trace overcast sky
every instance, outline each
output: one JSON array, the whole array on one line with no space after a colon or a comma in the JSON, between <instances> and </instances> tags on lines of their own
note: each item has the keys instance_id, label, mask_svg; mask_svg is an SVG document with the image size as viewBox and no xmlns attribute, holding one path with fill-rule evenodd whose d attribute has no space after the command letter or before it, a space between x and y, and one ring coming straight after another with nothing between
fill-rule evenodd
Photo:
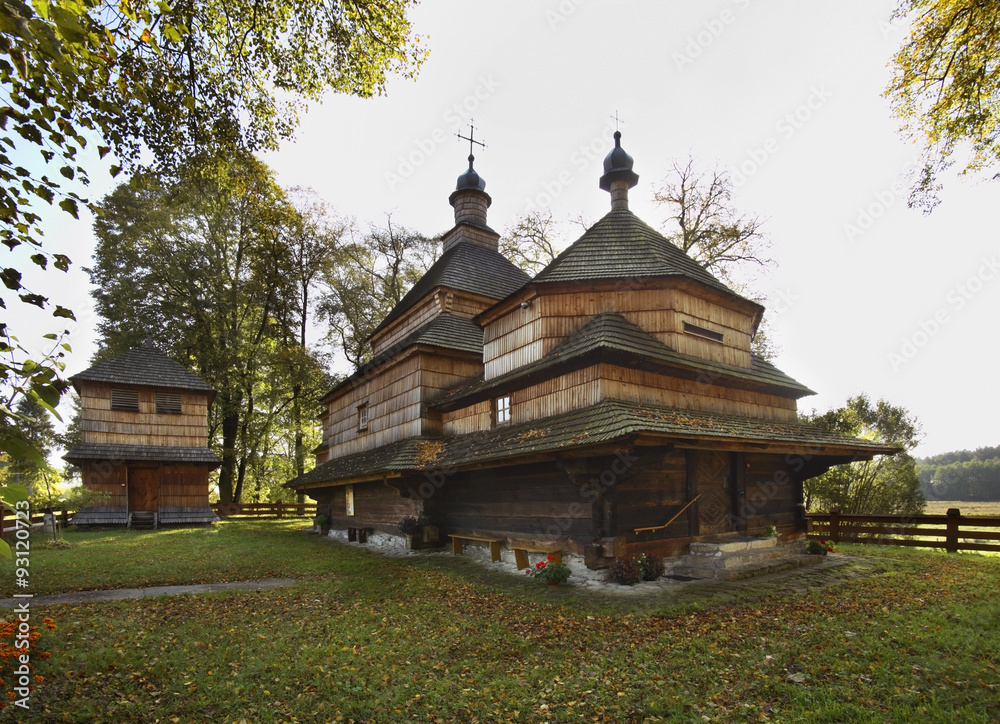
<instances>
[{"instance_id":1,"label":"overcast sky","mask_svg":"<svg viewBox=\"0 0 1000 724\"><path fill-rule=\"evenodd\" d=\"M412 20L432 51L416 81L392 80L386 97L369 100L333 96L304 116L296 141L265 157L284 186L311 186L340 212L366 224L392 213L393 221L432 236L454 224L447 198L466 165L467 145L454 136L472 119L487 148L476 150L476 165L493 200L488 223L501 232L526 210L549 207L557 219L597 221L609 208L609 196L597 186L618 113L623 146L633 157L640 182L630 193L631 210L656 228L666 216L652 201L653 186L667 174L673 160L691 154L706 168L717 163L734 174L737 206L765 217L776 266L756 285L767 297L781 369L819 393L800 401L800 410L829 410L861 391L905 406L919 418L925 434L918 455L1000 444L997 312L1000 305L1000 208L997 184L955 176L947 177L941 205L929 217L906 207L907 173L917 148L900 138L882 91L890 74L886 64L905 36L905 27L888 23L894 3L880 0L667 2L516 0L485 2L434 0L417 8ZM51 299L79 311L68 374L87 368L95 335L82 271L93 244L88 227L62 221L47 234L54 248L67 249L77 267ZM571 241L582 231L567 224Z\"/></svg>"}]
</instances>

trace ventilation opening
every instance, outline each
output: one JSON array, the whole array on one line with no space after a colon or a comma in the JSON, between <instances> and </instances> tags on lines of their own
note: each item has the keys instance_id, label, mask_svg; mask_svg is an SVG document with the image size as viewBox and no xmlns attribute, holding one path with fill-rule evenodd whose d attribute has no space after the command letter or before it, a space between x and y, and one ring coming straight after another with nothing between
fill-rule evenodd
<instances>
[{"instance_id":1,"label":"ventilation opening","mask_svg":"<svg viewBox=\"0 0 1000 724\"><path fill-rule=\"evenodd\" d=\"M116 389L112 389L111 410L139 411L138 398L138 391L134 390Z\"/></svg>"},{"instance_id":2,"label":"ventilation opening","mask_svg":"<svg viewBox=\"0 0 1000 724\"><path fill-rule=\"evenodd\" d=\"M159 391L156 395L156 412L163 414L181 414L182 410L181 395L174 393L161 393Z\"/></svg>"},{"instance_id":3,"label":"ventilation opening","mask_svg":"<svg viewBox=\"0 0 1000 724\"><path fill-rule=\"evenodd\" d=\"M694 325L684 321L684 333L720 343L723 342L723 334Z\"/></svg>"}]
</instances>

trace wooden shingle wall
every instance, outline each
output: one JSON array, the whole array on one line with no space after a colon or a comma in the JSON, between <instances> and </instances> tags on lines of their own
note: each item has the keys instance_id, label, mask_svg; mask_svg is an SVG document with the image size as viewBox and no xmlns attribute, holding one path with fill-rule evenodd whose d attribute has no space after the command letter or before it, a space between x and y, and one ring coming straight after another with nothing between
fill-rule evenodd
<instances>
[{"instance_id":1,"label":"wooden shingle wall","mask_svg":"<svg viewBox=\"0 0 1000 724\"><path fill-rule=\"evenodd\" d=\"M355 386L344 390L339 396L329 402L325 417L324 440L330 447L322 462L423 434L437 434L442 430L441 416L426 409L427 404L441 395L442 391L478 374L482 368L478 361L465 357L442 354L415 353L388 364ZM368 406L368 423L366 431L358 429L358 407L361 403Z\"/></svg>"},{"instance_id":2,"label":"wooden shingle wall","mask_svg":"<svg viewBox=\"0 0 1000 724\"><path fill-rule=\"evenodd\" d=\"M191 447L207 447L207 415L208 405L206 392L181 391L182 414L156 413L156 389L123 385L113 387L137 390L139 411L111 410L112 385L84 381L80 385L81 407L81 426L83 442L135 445ZM177 390L167 390L172 394L177 394Z\"/></svg>"},{"instance_id":3,"label":"wooden shingle wall","mask_svg":"<svg viewBox=\"0 0 1000 724\"><path fill-rule=\"evenodd\" d=\"M580 292L540 293L527 309L516 307L486 325L484 332L484 359L486 379L491 379L538 360L596 316L604 312L617 312L677 352L717 362L747 368L751 365L750 348L753 319L748 313L725 306L717 301L696 296L686 289L626 289ZM684 322L723 335L723 342L708 340L684 332Z\"/></svg>"}]
</instances>

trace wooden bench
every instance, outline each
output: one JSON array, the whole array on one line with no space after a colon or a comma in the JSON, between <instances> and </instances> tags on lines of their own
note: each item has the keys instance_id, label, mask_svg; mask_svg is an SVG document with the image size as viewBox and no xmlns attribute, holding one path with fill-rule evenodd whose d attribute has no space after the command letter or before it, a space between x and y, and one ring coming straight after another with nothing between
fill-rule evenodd
<instances>
[{"instance_id":1,"label":"wooden bench","mask_svg":"<svg viewBox=\"0 0 1000 724\"><path fill-rule=\"evenodd\" d=\"M502 541L498 539L465 535L451 535L453 551L455 555L462 554L464 550L464 543L472 541L476 542L489 543L491 562L498 562L501 560L500 547Z\"/></svg>"},{"instance_id":2,"label":"wooden bench","mask_svg":"<svg viewBox=\"0 0 1000 724\"><path fill-rule=\"evenodd\" d=\"M514 552L516 566L521 570L529 568L528 552L533 552L544 553L553 558L553 563L562 563L561 553L561 549L557 548L542 546L512 545L511 547Z\"/></svg>"}]
</instances>

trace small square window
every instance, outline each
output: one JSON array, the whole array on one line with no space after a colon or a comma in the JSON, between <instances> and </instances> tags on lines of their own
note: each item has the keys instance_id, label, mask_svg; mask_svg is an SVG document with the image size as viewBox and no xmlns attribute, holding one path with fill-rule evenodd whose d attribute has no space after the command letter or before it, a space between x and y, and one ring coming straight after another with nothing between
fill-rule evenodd
<instances>
[{"instance_id":1,"label":"small square window","mask_svg":"<svg viewBox=\"0 0 1000 724\"><path fill-rule=\"evenodd\" d=\"M116 389L112 389L111 406L111 410L134 411L139 411L138 396L138 390Z\"/></svg>"},{"instance_id":2,"label":"small square window","mask_svg":"<svg viewBox=\"0 0 1000 724\"><path fill-rule=\"evenodd\" d=\"M354 488L352 484L345 487L346 513L347 516L355 516L354 499Z\"/></svg>"},{"instance_id":3,"label":"small square window","mask_svg":"<svg viewBox=\"0 0 1000 724\"><path fill-rule=\"evenodd\" d=\"M510 422L511 418L511 401L510 396L503 396L495 399L495 424L502 424Z\"/></svg>"},{"instance_id":4,"label":"small square window","mask_svg":"<svg viewBox=\"0 0 1000 724\"><path fill-rule=\"evenodd\" d=\"M160 414L182 414L182 406L181 395L176 393L170 393L156 392L156 412Z\"/></svg>"},{"instance_id":5,"label":"small square window","mask_svg":"<svg viewBox=\"0 0 1000 724\"><path fill-rule=\"evenodd\" d=\"M360 431L367 430L369 418L367 404L358 407L358 428Z\"/></svg>"}]
</instances>

